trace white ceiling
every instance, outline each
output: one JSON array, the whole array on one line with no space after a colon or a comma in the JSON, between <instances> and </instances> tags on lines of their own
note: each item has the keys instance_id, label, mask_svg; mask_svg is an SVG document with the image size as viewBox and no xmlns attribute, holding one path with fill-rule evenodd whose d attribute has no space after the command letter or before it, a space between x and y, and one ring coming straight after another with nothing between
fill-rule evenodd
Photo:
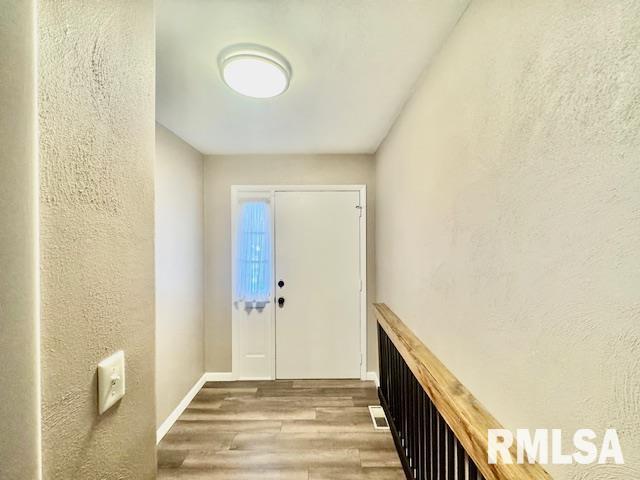
<instances>
[{"instance_id":1,"label":"white ceiling","mask_svg":"<svg viewBox=\"0 0 640 480\"><path fill-rule=\"evenodd\" d=\"M370 153L376 150L409 95L416 80L464 10L469 0L157 0L157 120L203 153L211 154L262 153ZM285 56L292 65L293 75L289 90L282 95L271 99L255 99L243 97L230 90L221 80L216 61L220 49L235 43L256 43L275 49Z\"/></svg>"}]
</instances>

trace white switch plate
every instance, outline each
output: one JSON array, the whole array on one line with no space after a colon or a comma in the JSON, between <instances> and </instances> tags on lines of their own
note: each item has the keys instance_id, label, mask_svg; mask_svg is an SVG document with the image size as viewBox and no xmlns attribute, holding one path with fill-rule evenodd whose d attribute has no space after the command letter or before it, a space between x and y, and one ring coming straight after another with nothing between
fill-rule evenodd
<instances>
[{"instance_id":1,"label":"white switch plate","mask_svg":"<svg viewBox=\"0 0 640 480\"><path fill-rule=\"evenodd\" d=\"M99 414L103 414L107 410L125 395L125 360L123 351L119 351L98 363L98 386L99 408Z\"/></svg>"}]
</instances>

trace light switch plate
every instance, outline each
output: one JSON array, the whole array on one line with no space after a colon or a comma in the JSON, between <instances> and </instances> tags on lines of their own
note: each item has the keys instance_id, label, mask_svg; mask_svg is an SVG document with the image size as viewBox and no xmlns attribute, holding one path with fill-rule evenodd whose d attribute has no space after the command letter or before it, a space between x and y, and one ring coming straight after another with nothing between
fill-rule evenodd
<instances>
[{"instance_id":1,"label":"light switch plate","mask_svg":"<svg viewBox=\"0 0 640 480\"><path fill-rule=\"evenodd\" d=\"M102 414L111 407L125 395L125 359L123 351L119 351L98 363L98 386L99 408L99 414Z\"/></svg>"}]
</instances>

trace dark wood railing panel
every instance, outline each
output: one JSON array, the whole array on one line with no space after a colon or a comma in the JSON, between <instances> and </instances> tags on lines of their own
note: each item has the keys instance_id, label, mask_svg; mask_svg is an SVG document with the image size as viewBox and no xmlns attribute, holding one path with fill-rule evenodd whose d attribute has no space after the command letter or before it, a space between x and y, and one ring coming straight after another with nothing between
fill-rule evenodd
<instances>
[{"instance_id":1,"label":"dark wood railing panel","mask_svg":"<svg viewBox=\"0 0 640 480\"><path fill-rule=\"evenodd\" d=\"M502 429L501 425L391 310L385 304L375 304L378 323L379 356L380 364L380 392L381 403L386 411L407 478L421 480L551 480L549 475L539 464L489 464L487 460L488 446L487 433L489 429Z\"/></svg>"}]
</instances>

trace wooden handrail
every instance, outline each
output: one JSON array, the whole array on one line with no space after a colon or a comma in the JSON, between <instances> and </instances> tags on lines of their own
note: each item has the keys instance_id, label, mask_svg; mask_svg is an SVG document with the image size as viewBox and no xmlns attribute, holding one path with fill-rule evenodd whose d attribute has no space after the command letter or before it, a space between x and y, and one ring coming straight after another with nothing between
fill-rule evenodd
<instances>
[{"instance_id":1,"label":"wooden handrail","mask_svg":"<svg viewBox=\"0 0 640 480\"><path fill-rule=\"evenodd\" d=\"M547 480L552 478L539 464L507 464L503 463L489 464L487 459L488 445L487 433L489 429L503 429L501 425L445 366L385 304L374 304L378 322L401 355L416 378L468 454L474 461L486 480ZM515 463L515 453L513 448L511 452Z\"/></svg>"}]
</instances>

